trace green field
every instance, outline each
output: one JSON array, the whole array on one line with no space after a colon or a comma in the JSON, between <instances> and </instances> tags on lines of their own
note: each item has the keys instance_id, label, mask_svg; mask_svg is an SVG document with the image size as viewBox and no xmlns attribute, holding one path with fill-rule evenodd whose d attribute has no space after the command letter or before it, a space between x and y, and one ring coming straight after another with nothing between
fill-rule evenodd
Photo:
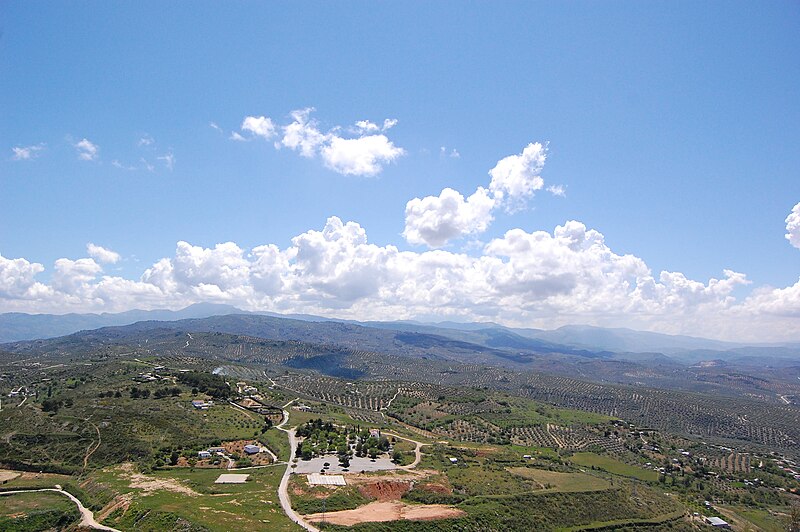
<instances>
[{"instance_id":1,"label":"green field","mask_svg":"<svg viewBox=\"0 0 800 532\"><path fill-rule=\"evenodd\" d=\"M573 463L586 467L593 467L617 475L634 478L645 481L658 481L659 474L655 471L645 469L627 464L608 456L585 452L573 454L571 458Z\"/></svg>"},{"instance_id":2,"label":"green field","mask_svg":"<svg viewBox=\"0 0 800 532\"><path fill-rule=\"evenodd\" d=\"M95 481L121 493L131 493L135 495L130 506L126 511L118 510L111 514L105 523L122 529L132 529L135 522L137 530L160 530L186 524L194 526L194 530L224 531L238 529L300 530L282 511L276 491L285 468L278 466L246 470L250 477L245 484L214 485L214 481L219 475L221 470L184 469L157 471L147 475L143 481L152 488L133 487L129 473L119 468L109 468L95 475ZM183 493L176 491L175 486L191 489L194 493ZM154 488L160 481L166 483L163 488Z\"/></svg>"},{"instance_id":3,"label":"green field","mask_svg":"<svg viewBox=\"0 0 800 532\"><path fill-rule=\"evenodd\" d=\"M451 467L447 471L447 476L455 492L470 496L503 495L531 492L541 488L533 481L511 473L502 468L491 468L478 466L462 467Z\"/></svg>"},{"instance_id":4,"label":"green field","mask_svg":"<svg viewBox=\"0 0 800 532\"><path fill-rule=\"evenodd\" d=\"M562 527L585 527L613 522L634 524L640 521L652 523L684 513L675 501L644 486L638 489L636 499L627 487L585 492L532 492L510 495L473 497L455 505L467 513L464 517L427 522L394 521L380 524L368 523L351 527L328 525L326 529L341 531L352 530L362 532L384 531L399 532L411 531L466 532L500 531L507 532L529 532L535 530L553 530Z\"/></svg>"},{"instance_id":5,"label":"green field","mask_svg":"<svg viewBox=\"0 0 800 532\"><path fill-rule=\"evenodd\" d=\"M778 517L763 509L735 509L736 513L745 519L766 532L780 532L786 530L786 523L784 519ZM784 513L788 513L788 509L784 508Z\"/></svg>"},{"instance_id":6,"label":"green field","mask_svg":"<svg viewBox=\"0 0 800 532\"><path fill-rule=\"evenodd\" d=\"M50 492L35 492L0 496L0 530L11 532L35 531L53 529L63 529L78 520L80 516L75 504L62 494Z\"/></svg>"},{"instance_id":7,"label":"green field","mask_svg":"<svg viewBox=\"0 0 800 532\"><path fill-rule=\"evenodd\" d=\"M55 484L59 484L63 485L72 479L66 475L42 473L17 472L21 474L15 478L4 482L0 485L0 489L4 490L8 490L30 488L52 488Z\"/></svg>"},{"instance_id":8,"label":"green field","mask_svg":"<svg viewBox=\"0 0 800 532\"><path fill-rule=\"evenodd\" d=\"M607 489L611 486L607 481L601 478L582 473L566 473L526 467L515 467L507 469L512 474L535 482L543 489L548 489L554 491L566 492L583 491L593 491Z\"/></svg>"},{"instance_id":9,"label":"green field","mask_svg":"<svg viewBox=\"0 0 800 532\"><path fill-rule=\"evenodd\" d=\"M257 438L276 454L281 461L289 461L290 447L287 434L286 433L275 428L271 428Z\"/></svg>"}]
</instances>

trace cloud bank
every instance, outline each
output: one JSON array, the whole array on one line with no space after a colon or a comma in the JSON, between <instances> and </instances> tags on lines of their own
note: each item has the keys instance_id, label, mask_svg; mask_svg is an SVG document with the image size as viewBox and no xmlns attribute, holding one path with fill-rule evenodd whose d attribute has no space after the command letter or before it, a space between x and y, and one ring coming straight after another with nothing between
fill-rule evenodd
<instances>
[{"instance_id":1,"label":"cloud bank","mask_svg":"<svg viewBox=\"0 0 800 532\"><path fill-rule=\"evenodd\" d=\"M22 258L8 259L0 256L0 310L47 312L88 311L119 311L134 308L177 308L199 301L226 302L247 310L306 313L357 319L419 319L490 320L514 326L554 327L570 323L588 323L741 340L782 340L800 337L797 319L800 314L800 283L783 289L759 288L741 300L732 295L735 288L749 283L744 274L728 270L704 282L690 279L680 272L663 271L655 275L640 257L617 253L608 247L602 234L572 219L548 232L513 229L486 244L478 256L441 250L417 252L369 243L365 229L355 222L330 217L321 229L313 229L294 237L285 249L269 243L247 250L231 241L207 248L180 241L173 255L161 259L145 270L137 281L105 274L101 262L113 263L117 254L98 246L86 247L92 258L57 259L48 284L36 280L46 268Z\"/></svg>"},{"instance_id":2,"label":"cloud bank","mask_svg":"<svg viewBox=\"0 0 800 532\"><path fill-rule=\"evenodd\" d=\"M547 158L547 145L531 142L518 153L503 157L488 171L489 181L467 196L449 186L437 194L407 201L403 236L409 244L429 247L424 251L404 251L395 246L370 243L361 224L330 216L322 227L294 236L286 248L270 243L246 249L231 241L206 248L180 240L173 253L156 261L134 279L109 274L104 268L121 260L119 253L91 242L86 245L86 257L58 258L50 268L24 258L0 258L0 311L53 312L125 311L134 308L177 308L203 301L230 303L243 309L312 314L350 319L411 319L493 321L513 326L549 328L574 323L625 327L736 340L767 341L800 340L800 281L786 288L757 287L743 298L737 288L751 284L744 273L723 269L720 276L700 282L673 271L654 272L636 255L617 253L606 244L604 235L577 220L568 220L549 231L514 228L484 244L473 239L470 253L437 249L459 239L478 236L487 230L499 209L511 213L525 207L538 191L547 190L556 197L565 195L564 185L546 185L542 175ZM247 116L232 137L244 141L269 141L277 149L288 149L344 175L372 176L405 153L385 135L398 121L388 118L379 124L363 119L346 128L321 129L310 108L291 112L290 121L282 126L265 116ZM787 215L785 239L800 249L800 202ZM74 145L81 160L96 160L100 149L86 138ZM171 151L155 158L171 170L175 160ZM153 139L147 135L139 141L140 146L153 147ZM35 157L36 150L29 146L19 157Z\"/></svg>"}]
</instances>

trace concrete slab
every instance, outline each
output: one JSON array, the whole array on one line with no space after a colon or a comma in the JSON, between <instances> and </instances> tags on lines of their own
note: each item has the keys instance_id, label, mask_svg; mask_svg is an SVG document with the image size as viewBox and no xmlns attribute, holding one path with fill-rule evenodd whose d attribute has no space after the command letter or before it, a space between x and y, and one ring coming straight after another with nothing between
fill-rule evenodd
<instances>
[{"instance_id":1,"label":"concrete slab","mask_svg":"<svg viewBox=\"0 0 800 532\"><path fill-rule=\"evenodd\" d=\"M232 484L245 483L250 474L221 474L215 482L215 483L220 484Z\"/></svg>"}]
</instances>

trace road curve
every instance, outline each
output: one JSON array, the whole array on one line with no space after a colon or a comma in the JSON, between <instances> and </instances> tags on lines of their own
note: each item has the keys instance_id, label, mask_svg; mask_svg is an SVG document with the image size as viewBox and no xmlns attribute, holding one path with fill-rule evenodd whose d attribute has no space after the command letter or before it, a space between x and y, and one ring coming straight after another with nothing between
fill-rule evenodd
<instances>
[{"instance_id":1,"label":"road curve","mask_svg":"<svg viewBox=\"0 0 800 532\"><path fill-rule=\"evenodd\" d=\"M421 462L422 456L421 448L423 443L409 438L404 436L389 432L384 432L385 435L408 441L413 443L416 445L414 450L415 454L415 458L413 462L405 466L398 466L399 469L404 469L406 470L415 468Z\"/></svg>"},{"instance_id":2,"label":"road curve","mask_svg":"<svg viewBox=\"0 0 800 532\"><path fill-rule=\"evenodd\" d=\"M117 529L100 524L94 518L93 512L84 506L79 499L70 493L60 488L57 484L55 488L26 489L0 492L0 496L14 494L33 492L44 492L46 491L59 493L65 495L77 505L81 515L81 520L80 525L84 527L112 532L122 532Z\"/></svg>"}]
</instances>

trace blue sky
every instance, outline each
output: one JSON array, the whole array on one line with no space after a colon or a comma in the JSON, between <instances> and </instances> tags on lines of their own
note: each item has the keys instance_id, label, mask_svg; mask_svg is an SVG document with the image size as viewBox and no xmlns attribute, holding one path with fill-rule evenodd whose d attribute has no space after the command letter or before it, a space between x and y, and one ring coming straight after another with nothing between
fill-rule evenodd
<instances>
[{"instance_id":1,"label":"blue sky","mask_svg":"<svg viewBox=\"0 0 800 532\"><path fill-rule=\"evenodd\" d=\"M713 2L389 3L217 4L3 2L0 12L0 262L0 311L58 312L177 306L200 300L224 301L246 308L366 318L487 319L517 325L550 327L568 323L591 323L733 338L800 339L800 252L788 239L787 218L800 200L800 33L800 6L795 2ZM258 284L253 250L273 243L268 288ZM294 122L300 131L318 135L304 154L283 129ZM520 171L493 182L488 172L510 155ZM534 240L532 253L506 233L517 228ZM246 117L269 119L267 130L242 129ZM603 234L577 236L570 220ZM120 255L88 253L88 242ZM568 245L566 233L582 240L580 253ZM337 217L343 224L323 232L329 217ZM291 113L312 107L298 123ZM214 247L230 241L240 251ZM531 236L547 231L553 242ZM622 267L627 255L640 262Z\"/></svg>"}]
</instances>

